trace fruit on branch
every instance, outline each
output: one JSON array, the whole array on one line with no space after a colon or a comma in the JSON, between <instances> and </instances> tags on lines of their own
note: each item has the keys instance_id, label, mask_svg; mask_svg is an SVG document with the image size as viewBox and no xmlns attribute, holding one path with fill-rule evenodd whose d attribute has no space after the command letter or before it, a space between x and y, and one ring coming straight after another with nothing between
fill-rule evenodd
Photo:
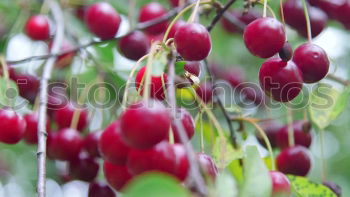
<instances>
[{"instance_id":1,"label":"fruit on branch","mask_svg":"<svg viewBox=\"0 0 350 197\"><path fill-rule=\"evenodd\" d=\"M60 108L55 112L54 119L56 121L57 125L60 129L70 127L71 125L72 119L73 121L74 112L79 110L80 111L77 125L77 130L80 131L84 130L86 127L88 123L88 113L87 109L82 108L71 102L68 102L66 105Z\"/></svg>"},{"instance_id":2,"label":"fruit on branch","mask_svg":"<svg viewBox=\"0 0 350 197\"><path fill-rule=\"evenodd\" d=\"M93 131L95 132L91 132L85 136L84 141L84 145L83 147L84 149L90 156L95 157L101 157L98 144L102 134L102 131Z\"/></svg>"},{"instance_id":3,"label":"fruit on branch","mask_svg":"<svg viewBox=\"0 0 350 197\"><path fill-rule=\"evenodd\" d=\"M277 134L280 130L282 127L282 126L279 122L272 120L268 120L270 121L265 121L260 124L260 125L264 131L266 135L267 136L270 143L271 147L274 147L273 148L277 146ZM257 136L260 143L262 145L265 147L267 147L267 146L261 135L259 135Z\"/></svg>"},{"instance_id":4,"label":"fruit on branch","mask_svg":"<svg viewBox=\"0 0 350 197\"><path fill-rule=\"evenodd\" d=\"M212 83L210 82L203 82L197 87L196 92L197 96L205 103L208 103L213 100L214 92L215 91Z\"/></svg>"},{"instance_id":5,"label":"fruit on branch","mask_svg":"<svg viewBox=\"0 0 350 197\"><path fill-rule=\"evenodd\" d=\"M69 161L69 175L74 179L89 182L93 181L97 176L99 169L99 164L97 159L96 158L89 155L85 152L81 152L78 157L73 160Z\"/></svg>"},{"instance_id":6,"label":"fruit on branch","mask_svg":"<svg viewBox=\"0 0 350 197\"><path fill-rule=\"evenodd\" d=\"M193 75L198 77L200 74L201 69L200 66L200 62L198 61L186 61L186 62L184 66L184 70Z\"/></svg>"},{"instance_id":7,"label":"fruit on branch","mask_svg":"<svg viewBox=\"0 0 350 197\"><path fill-rule=\"evenodd\" d=\"M338 17L338 9L348 0L313 0L309 0L309 3L314 6L316 6L323 10L329 17L333 19L337 19Z\"/></svg>"},{"instance_id":8,"label":"fruit on branch","mask_svg":"<svg viewBox=\"0 0 350 197\"><path fill-rule=\"evenodd\" d=\"M67 105L68 101L68 97L66 94L66 90L68 86L68 85L63 82L53 82L48 85L48 96L47 111L48 115L52 118L54 117L54 112L61 108L62 108Z\"/></svg>"},{"instance_id":9,"label":"fruit on branch","mask_svg":"<svg viewBox=\"0 0 350 197\"><path fill-rule=\"evenodd\" d=\"M133 104L126 109L122 114L120 118L121 126L121 135L126 144L134 148L139 149L147 149L151 148L158 143L167 138L169 134L169 130L171 122L168 109L160 102L156 100L150 99L146 101L141 101ZM137 121L137 124L134 122Z\"/></svg>"},{"instance_id":10,"label":"fruit on branch","mask_svg":"<svg viewBox=\"0 0 350 197\"><path fill-rule=\"evenodd\" d=\"M292 125L295 144L298 145L303 146L307 148L310 147L312 141L311 128L311 123L307 121L301 120L297 120L299 121L294 121ZM286 125L283 127L277 132L276 137L277 146L282 149L289 147L288 138L288 131L289 127L290 126Z\"/></svg>"},{"instance_id":11,"label":"fruit on branch","mask_svg":"<svg viewBox=\"0 0 350 197\"><path fill-rule=\"evenodd\" d=\"M167 76L164 72L161 76L152 75L152 72L151 74L151 80L149 85L151 86L150 89L150 96L159 100L164 100L165 98L165 91L164 91L162 78L162 76L164 81L164 85L166 88L167 80ZM148 67L144 66L146 67L142 67L138 72L136 76L135 81L136 90L142 94L140 95L143 95L145 83L146 81L146 68ZM141 88L141 90L138 89Z\"/></svg>"},{"instance_id":12,"label":"fruit on branch","mask_svg":"<svg viewBox=\"0 0 350 197\"><path fill-rule=\"evenodd\" d=\"M254 21L255 20L262 17L261 13L258 12L253 9L248 9L250 10L246 13L245 14L243 10L235 10L228 12L227 12L230 18L231 16L232 20L235 20L245 25L247 25ZM241 28L237 27L235 24L231 23L229 19L228 20L225 16L221 19L221 23L223 27L227 32L232 33L242 33L242 32Z\"/></svg>"},{"instance_id":13,"label":"fruit on branch","mask_svg":"<svg viewBox=\"0 0 350 197\"><path fill-rule=\"evenodd\" d=\"M187 0L169 0L170 4L174 7L178 7L180 2L181 1L185 2Z\"/></svg>"},{"instance_id":14,"label":"fruit on branch","mask_svg":"<svg viewBox=\"0 0 350 197\"><path fill-rule=\"evenodd\" d=\"M293 60L297 66L298 66L302 73L303 77L303 81L306 83L314 83L319 81L325 77L327 75L329 68L330 63L328 57L326 53L322 48L315 44L311 43L305 43L300 46L296 49L294 53Z\"/></svg>"},{"instance_id":15,"label":"fruit on branch","mask_svg":"<svg viewBox=\"0 0 350 197\"><path fill-rule=\"evenodd\" d=\"M15 71L12 71L12 74L10 74L10 78L14 81L15 81L18 87L19 93L20 96L28 100L29 102L34 103L34 102L39 91L39 87L40 83L39 79L35 76L32 75L19 73Z\"/></svg>"},{"instance_id":16,"label":"fruit on branch","mask_svg":"<svg viewBox=\"0 0 350 197\"><path fill-rule=\"evenodd\" d=\"M143 22L154 20L163 16L167 14L167 10L160 4L155 2L150 3L145 5L140 9L138 21L142 23ZM165 22L158 23L156 24L146 28L145 31L146 32L150 34L158 34L162 33L166 30L168 23L167 21L163 21Z\"/></svg>"},{"instance_id":17,"label":"fruit on branch","mask_svg":"<svg viewBox=\"0 0 350 197\"><path fill-rule=\"evenodd\" d=\"M272 197L281 197L286 196L286 197L291 195L291 186L289 181L287 177L283 173L276 171L270 171L269 174L271 178L272 182Z\"/></svg>"},{"instance_id":18,"label":"fruit on branch","mask_svg":"<svg viewBox=\"0 0 350 197\"><path fill-rule=\"evenodd\" d=\"M103 132L100 138L98 143L100 152L103 158L104 159L114 164L121 165L125 165L126 163L128 154L130 149L121 138L121 134L120 121L118 120L116 121L115 121L106 128Z\"/></svg>"},{"instance_id":19,"label":"fruit on branch","mask_svg":"<svg viewBox=\"0 0 350 197\"><path fill-rule=\"evenodd\" d=\"M89 184L88 195L88 197L116 197L116 196L113 190L104 182L93 182Z\"/></svg>"},{"instance_id":20,"label":"fruit on branch","mask_svg":"<svg viewBox=\"0 0 350 197\"><path fill-rule=\"evenodd\" d=\"M342 195L342 188L338 185L335 183L329 181L325 181L324 183L323 181L323 185L324 185L333 191L337 196L337 197L341 197Z\"/></svg>"},{"instance_id":21,"label":"fruit on branch","mask_svg":"<svg viewBox=\"0 0 350 197\"><path fill-rule=\"evenodd\" d=\"M33 40L48 40L50 37L50 28L49 21L47 17L43 15L33 15L35 16L31 16L26 23L25 27L25 31L28 37L29 37Z\"/></svg>"},{"instance_id":22,"label":"fruit on branch","mask_svg":"<svg viewBox=\"0 0 350 197\"><path fill-rule=\"evenodd\" d=\"M273 18L269 17L264 17L266 18L261 18L257 19L249 24L245 29L243 36L245 45L250 52L254 55L263 58L267 58L271 57L277 53L281 50L286 40L285 32L283 24L277 20Z\"/></svg>"},{"instance_id":23,"label":"fruit on branch","mask_svg":"<svg viewBox=\"0 0 350 197\"><path fill-rule=\"evenodd\" d=\"M168 35L168 39L173 38L174 38L175 34L180 27L186 24L187 23L183 20L179 20L175 22L175 23L171 28Z\"/></svg>"},{"instance_id":24,"label":"fruit on branch","mask_svg":"<svg viewBox=\"0 0 350 197\"><path fill-rule=\"evenodd\" d=\"M195 132L195 124L193 119L190 113L184 108L177 108L176 111L176 118L178 118L181 122L184 128L185 133L186 133L189 140L192 138ZM175 143L181 143L181 140L179 132L173 119L171 126L174 135L174 139Z\"/></svg>"},{"instance_id":25,"label":"fruit on branch","mask_svg":"<svg viewBox=\"0 0 350 197\"><path fill-rule=\"evenodd\" d=\"M285 174L290 174L300 176L306 176L308 173L311 167L311 161L310 156L308 151L305 147L297 145L297 146L292 147L285 149L277 156L276 161L278 170Z\"/></svg>"},{"instance_id":26,"label":"fruit on branch","mask_svg":"<svg viewBox=\"0 0 350 197\"><path fill-rule=\"evenodd\" d=\"M124 37L119 41L119 49L122 55L129 59L134 60L136 61L148 53L151 44L149 39L147 35L140 31L135 31L130 33Z\"/></svg>"},{"instance_id":27,"label":"fruit on branch","mask_svg":"<svg viewBox=\"0 0 350 197\"><path fill-rule=\"evenodd\" d=\"M1 127L0 136L0 142L2 142L8 144L15 144L19 142L22 138L25 132L26 126L26 122L23 118L23 117L17 114L13 109L9 108L2 108L4 109L0 109L0 129Z\"/></svg>"},{"instance_id":28,"label":"fruit on branch","mask_svg":"<svg viewBox=\"0 0 350 197\"><path fill-rule=\"evenodd\" d=\"M174 150L176 162L176 165L174 175L181 181L185 181L189 173L190 165L188 158L186 154L186 150L183 144L176 144L172 145Z\"/></svg>"},{"instance_id":29,"label":"fruit on branch","mask_svg":"<svg viewBox=\"0 0 350 197\"><path fill-rule=\"evenodd\" d=\"M111 187L118 191L121 191L126 184L132 179L132 175L129 172L126 166L120 165L116 165L111 163L107 161L104 161L103 169L104 175L107 181Z\"/></svg>"},{"instance_id":30,"label":"fruit on branch","mask_svg":"<svg viewBox=\"0 0 350 197\"><path fill-rule=\"evenodd\" d=\"M285 102L293 100L297 96L298 96L302 89L302 85L303 81L302 78L302 74L299 68L291 61L286 62L281 60L280 58L270 58L263 63L260 69L259 74L259 80L261 88L263 89L265 93L276 101Z\"/></svg>"},{"instance_id":31,"label":"fruit on branch","mask_svg":"<svg viewBox=\"0 0 350 197\"><path fill-rule=\"evenodd\" d=\"M282 60L286 62L290 60L293 56L293 50L291 44L287 41L286 41L283 46L281 50L279 52L279 56Z\"/></svg>"},{"instance_id":32,"label":"fruit on branch","mask_svg":"<svg viewBox=\"0 0 350 197\"><path fill-rule=\"evenodd\" d=\"M111 39L115 37L118 31L121 22L121 18L116 10L108 3L104 2L99 2L101 3L96 3L92 5L86 10L85 17L85 22L89 30L102 40L106 40Z\"/></svg>"},{"instance_id":33,"label":"fruit on branch","mask_svg":"<svg viewBox=\"0 0 350 197\"><path fill-rule=\"evenodd\" d=\"M38 136L37 133L39 117L37 112L35 112L28 114L24 115L24 119L26 123L26 128L23 137L24 141L29 144L37 144L38 140ZM46 131L49 132L50 130L50 121L51 120L47 119L46 126Z\"/></svg>"},{"instance_id":34,"label":"fruit on branch","mask_svg":"<svg viewBox=\"0 0 350 197\"><path fill-rule=\"evenodd\" d=\"M197 159L199 163L199 165L202 171L205 175L209 175L212 178L216 178L218 171L217 166L216 166L214 161L213 160L210 156L203 153L197 153Z\"/></svg>"},{"instance_id":35,"label":"fruit on branch","mask_svg":"<svg viewBox=\"0 0 350 197\"><path fill-rule=\"evenodd\" d=\"M336 18L338 21L342 23L345 28L350 29L350 1L346 0L342 2L338 8L337 6L336 13Z\"/></svg>"},{"instance_id":36,"label":"fruit on branch","mask_svg":"<svg viewBox=\"0 0 350 197\"><path fill-rule=\"evenodd\" d=\"M70 41L66 40L64 40L61 44L59 52L64 52L63 54L58 56L55 63L55 67L61 69L62 69L70 65L71 64L73 59L75 55L75 52L66 52L73 49L73 46ZM53 44L54 43L50 42L49 45L50 52L52 50L52 46Z\"/></svg>"},{"instance_id":37,"label":"fruit on branch","mask_svg":"<svg viewBox=\"0 0 350 197\"><path fill-rule=\"evenodd\" d=\"M190 61L199 61L204 59L210 54L211 48L211 38L209 33L206 28L202 25L198 23L188 23L179 27L174 36L174 41L177 51L185 60Z\"/></svg>"}]
</instances>

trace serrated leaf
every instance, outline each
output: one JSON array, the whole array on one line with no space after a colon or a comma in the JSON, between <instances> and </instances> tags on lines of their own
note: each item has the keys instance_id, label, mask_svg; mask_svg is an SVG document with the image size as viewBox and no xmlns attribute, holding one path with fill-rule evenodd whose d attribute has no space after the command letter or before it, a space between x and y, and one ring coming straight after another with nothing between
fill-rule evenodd
<instances>
[{"instance_id":1,"label":"serrated leaf","mask_svg":"<svg viewBox=\"0 0 350 197\"><path fill-rule=\"evenodd\" d=\"M15 82L11 80L7 80L4 78L0 78L0 107L9 106L11 106L18 96L19 90L18 92L18 88Z\"/></svg>"},{"instance_id":2,"label":"serrated leaf","mask_svg":"<svg viewBox=\"0 0 350 197\"><path fill-rule=\"evenodd\" d=\"M230 143L228 142L226 138L222 137L217 137L213 148L213 158L215 162L220 169L224 169L225 168L234 160L238 159L243 158L244 154L242 150L234 150L234 149Z\"/></svg>"},{"instance_id":3,"label":"serrated leaf","mask_svg":"<svg viewBox=\"0 0 350 197\"><path fill-rule=\"evenodd\" d=\"M293 190L298 196L299 197L337 197L337 195L331 190L327 187L322 184L319 184L309 181L307 178L303 177L289 175L287 176L290 181Z\"/></svg>"}]
</instances>

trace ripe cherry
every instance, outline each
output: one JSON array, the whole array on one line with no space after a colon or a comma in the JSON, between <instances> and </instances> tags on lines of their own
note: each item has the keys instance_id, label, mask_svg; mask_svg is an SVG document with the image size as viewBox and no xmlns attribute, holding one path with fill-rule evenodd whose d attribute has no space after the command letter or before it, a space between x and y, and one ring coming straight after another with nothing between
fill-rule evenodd
<instances>
[{"instance_id":1,"label":"ripe cherry","mask_svg":"<svg viewBox=\"0 0 350 197\"><path fill-rule=\"evenodd\" d=\"M154 20L165 15L166 15L167 11L161 4L154 2L147 4L142 7L139 14L139 22L145 22L149 21ZM162 33L166 30L167 26L167 21L166 21L151 26L146 28L145 31L150 34L158 34Z\"/></svg>"},{"instance_id":2,"label":"ripe cherry","mask_svg":"<svg viewBox=\"0 0 350 197\"><path fill-rule=\"evenodd\" d=\"M266 121L261 123L260 125L264 131L267 136L272 147L276 147L277 145L277 134L280 130L282 127L283 126L279 123L275 121ZM263 141L262 136L258 135L258 139L261 144L265 147L267 147L264 140Z\"/></svg>"},{"instance_id":3,"label":"ripe cherry","mask_svg":"<svg viewBox=\"0 0 350 197\"><path fill-rule=\"evenodd\" d=\"M283 173L276 171L270 171L269 174L271 178L272 182L272 197L276 197L289 196L291 195L291 186L289 181L287 177Z\"/></svg>"},{"instance_id":4,"label":"ripe cherry","mask_svg":"<svg viewBox=\"0 0 350 197\"><path fill-rule=\"evenodd\" d=\"M297 48L294 53L293 60L297 66L298 66L302 73L303 77L303 81L306 83L314 83L319 81L324 78L327 74L329 69L329 65L330 63L328 57L326 53L322 48L315 44L309 43L305 43Z\"/></svg>"},{"instance_id":5,"label":"ripe cherry","mask_svg":"<svg viewBox=\"0 0 350 197\"><path fill-rule=\"evenodd\" d=\"M164 79L164 86L166 86L167 80L167 76L164 72L162 75L162 76L151 75L150 90L150 96L159 100L164 100L165 98L165 94L163 86L163 81ZM140 69L137 74L135 80L136 89L142 94L143 94L144 87L146 79L144 76L147 76L145 75L146 71L146 66ZM141 90L138 89L141 87ZM162 79L163 76L163 80Z\"/></svg>"},{"instance_id":6,"label":"ripe cherry","mask_svg":"<svg viewBox=\"0 0 350 197\"><path fill-rule=\"evenodd\" d=\"M213 160L210 156L203 153L198 153L197 156L198 161L201 168L202 169L204 174L208 175L213 178L217 178L216 177L218 173L218 170Z\"/></svg>"},{"instance_id":7,"label":"ripe cherry","mask_svg":"<svg viewBox=\"0 0 350 197\"><path fill-rule=\"evenodd\" d=\"M184 145L180 144L174 144L173 147L175 155L176 161L176 166L174 175L180 180L183 181L185 181L189 173L190 166L189 163Z\"/></svg>"},{"instance_id":8,"label":"ripe cherry","mask_svg":"<svg viewBox=\"0 0 350 197\"><path fill-rule=\"evenodd\" d=\"M88 124L88 120L87 115L88 117L88 111L85 109L79 108L75 106L74 105L71 101L64 106L65 107L60 108L55 112L55 116L54 118L59 128L66 128L71 126L71 122L73 118L74 112L77 110L81 111L80 112L78 121L77 128L78 131L82 131L87 125Z\"/></svg>"},{"instance_id":9,"label":"ripe cherry","mask_svg":"<svg viewBox=\"0 0 350 197\"><path fill-rule=\"evenodd\" d=\"M253 9L249 9L249 10L246 14L243 10L237 11L239 10L236 10L228 12L229 15L236 20L244 25L248 25L249 24L255 20L262 17L262 15L254 10ZM227 32L232 33L238 33L242 32L241 28L238 27L232 23L225 17L223 17L221 21L221 23L223 27Z\"/></svg>"},{"instance_id":10,"label":"ripe cherry","mask_svg":"<svg viewBox=\"0 0 350 197\"><path fill-rule=\"evenodd\" d=\"M265 94L277 101L284 102L291 101L297 96L298 96L302 88L302 84L303 82L302 78L302 74L298 67L291 61L286 62L281 60L280 58L270 58L262 64L259 73L259 79L261 88L264 90Z\"/></svg>"},{"instance_id":11,"label":"ripe cherry","mask_svg":"<svg viewBox=\"0 0 350 197\"><path fill-rule=\"evenodd\" d=\"M121 138L120 123L119 119L108 126L103 132L99 140L99 148L103 158L104 159L114 164L121 165L125 165L127 160L127 157L129 152L129 148L124 142Z\"/></svg>"},{"instance_id":12,"label":"ripe cherry","mask_svg":"<svg viewBox=\"0 0 350 197\"><path fill-rule=\"evenodd\" d=\"M147 35L140 31L134 31L122 38L119 42L119 49L122 54L123 55L127 58L133 60L137 60L148 53L150 46L150 41Z\"/></svg>"},{"instance_id":13,"label":"ripe cherry","mask_svg":"<svg viewBox=\"0 0 350 197\"><path fill-rule=\"evenodd\" d=\"M286 40L284 27L282 23L275 19L268 17L263 18L259 18L252 22L246 27L243 35L244 39L245 45L252 54L259 57L264 58L268 58L274 55L279 52L282 48Z\"/></svg>"},{"instance_id":14,"label":"ripe cherry","mask_svg":"<svg viewBox=\"0 0 350 197\"><path fill-rule=\"evenodd\" d=\"M324 185L333 191L337 196L337 197L341 197L342 195L342 188L340 186L333 182L328 181L324 181L326 182L323 182L323 186Z\"/></svg>"},{"instance_id":15,"label":"ripe cherry","mask_svg":"<svg viewBox=\"0 0 350 197\"><path fill-rule=\"evenodd\" d=\"M292 125L293 129L295 144L303 146L307 148L311 145L312 140L311 131L310 133L311 128L311 124L307 121L300 120L298 121L294 121ZM277 132L276 137L277 146L281 148L282 149L289 147L288 140L288 125L286 125L283 127Z\"/></svg>"},{"instance_id":16,"label":"ripe cherry","mask_svg":"<svg viewBox=\"0 0 350 197\"><path fill-rule=\"evenodd\" d=\"M78 157L73 160L69 162L69 175L74 179L89 182L93 181L97 176L99 168L99 164L96 158L92 157L85 152L81 152Z\"/></svg>"},{"instance_id":17,"label":"ripe cherry","mask_svg":"<svg viewBox=\"0 0 350 197\"><path fill-rule=\"evenodd\" d=\"M214 88L212 83L210 82L203 82L205 83L201 83L198 88L197 86L196 92L199 97L200 98L204 101L202 102L209 103L211 101L212 101L214 94Z\"/></svg>"},{"instance_id":18,"label":"ripe cherry","mask_svg":"<svg viewBox=\"0 0 350 197\"><path fill-rule=\"evenodd\" d=\"M100 157L99 146L98 148L98 143L102 134L102 131L93 131L95 132L90 132L89 134L85 136L84 141L84 149L90 156L95 157Z\"/></svg>"},{"instance_id":19,"label":"ripe cherry","mask_svg":"<svg viewBox=\"0 0 350 197\"><path fill-rule=\"evenodd\" d=\"M184 66L184 70L185 70L191 74L198 77L200 74L200 62L198 61L186 61L185 65Z\"/></svg>"},{"instance_id":20,"label":"ripe cherry","mask_svg":"<svg viewBox=\"0 0 350 197\"><path fill-rule=\"evenodd\" d=\"M37 144L38 140L38 138L37 131L39 118L38 113L34 112L33 113L27 114L24 117L24 119L26 123L26 127L23 138L27 144ZM49 132L50 130L50 122L51 121L47 120L46 127L46 131Z\"/></svg>"},{"instance_id":21,"label":"ripe cherry","mask_svg":"<svg viewBox=\"0 0 350 197\"><path fill-rule=\"evenodd\" d=\"M85 22L87 25L90 31L96 35L98 37L103 40L111 39L115 37L118 31L121 21L121 19L117 11L109 4L105 2L99 2L101 3L96 3L89 7L86 12L85 17Z\"/></svg>"},{"instance_id":22,"label":"ripe cherry","mask_svg":"<svg viewBox=\"0 0 350 197\"><path fill-rule=\"evenodd\" d=\"M279 56L282 60L287 62L288 61L292 58L293 54L293 50L291 45L288 41L286 42L285 42L282 48L279 52Z\"/></svg>"},{"instance_id":23,"label":"ripe cherry","mask_svg":"<svg viewBox=\"0 0 350 197\"><path fill-rule=\"evenodd\" d=\"M179 5L180 0L169 0L172 6L174 7L178 7Z\"/></svg>"},{"instance_id":24,"label":"ripe cherry","mask_svg":"<svg viewBox=\"0 0 350 197\"><path fill-rule=\"evenodd\" d=\"M39 79L35 76L27 74L22 74L17 72L12 74L11 73L10 78L14 81L15 81L18 87L19 93L19 95L28 100L29 102L34 103L36 97L39 91L39 87L40 83Z\"/></svg>"},{"instance_id":25,"label":"ripe cherry","mask_svg":"<svg viewBox=\"0 0 350 197\"><path fill-rule=\"evenodd\" d=\"M332 3L334 1L335 7L335 11L334 9L335 15L336 20L337 20L343 24L345 28L350 29L350 19L349 21L350 15L350 2L348 0L344 0L341 2L338 1L333 0Z\"/></svg>"},{"instance_id":26,"label":"ripe cherry","mask_svg":"<svg viewBox=\"0 0 350 197\"><path fill-rule=\"evenodd\" d=\"M179 27L174 36L174 41L176 48L177 52L186 60L191 61L199 61L205 59L209 54L211 50L211 38L209 33L206 28L202 25L198 23L188 23Z\"/></svg>"},{"instance_id":27,"label":"ripe cherry","mask_svg":"<svg viewBox=\"0 0 350 197\"><path fill-rule=\"evenodd\" d=\"M290 174L300 176L306 176L308 173L311 167L311 161L310 156L307 149L305 147L296 145L298 146L296 146L285 149L277 156L276 161L278 170L284 173L285 174Z\"/></svg>"},{"instance_id":28,"label":"ripe cherry","mask_svg":"<svg viewBox=\"0 0 350 197\"><path fill-rule=\"evenodd\" d=\"M50 28L49 21L47 17L43 15L34 15L36 16L31 16L26 23L25 29L27 36L34 40L45 40L49 39L50 35Z\"/></svg>"},{"instance_id":29,"label":"ripe cherry","mask_svg":"<svg viewBox=\"0 0 350 197\"><path fill-rule=\"evenodd\" d=\"M93 182L89 184L88 195L88 197L116 197L116 196L113 190L104 182Z\"/></svg>"},{"instance_id":30,"label":"ripe cherry","mask_svg":"<svg viewBox=\"0 0 350 197\"><path fill-rule=\"evenodd\" d=\"M175 23L171 28L168 35L168 38L174 38L175 34L180 27L186 24L186 22L182 20L179 20L175 22Z\"/></svg>"},{"instance_id":31,"label":"ripe cherry","mask_svg":"<svg viewBox=\"0 0 350 197\"><path fill-rule=\"evenodd\" d=\"M103 171L106 179L110 186L114 188L115 190L120 191L121 191L126 184L132 179L132 175L129 172L126 166L120 165L116 165L111 163L107 161L104 161L104 166Z\"/></svg>"},{"instance_id":32,"label":"ripe cherry","mask_svg":"<svg viewBox=\"0 0 350 197\"><path fill-rule=\"evenodd\" d=\"M194 121L191 115L186 109L182 108L177 108L176 111L176 118L178 118L182 123L185 131L189 140L192 138L195 132L195 126ZM175 125L174 120L171 125L172 130L174 135L174 139L175 143L181 143L180 135L178 130L176 126Z\"/></svg>"},{"instance_id":33,"label":"ripe cherry","mask_svg":"<svg viewBox=\"0 0 350 197\"><path fill-rule=\"evenodd\" d=\"M15 144L19 142L22 138L25 132L26 126L26 121L12 109L8 108L2 108L4 109L0 109L0 126L1 130L0 135L0 142L2 142L8 144Z\"/></svg>"}]
</instances>

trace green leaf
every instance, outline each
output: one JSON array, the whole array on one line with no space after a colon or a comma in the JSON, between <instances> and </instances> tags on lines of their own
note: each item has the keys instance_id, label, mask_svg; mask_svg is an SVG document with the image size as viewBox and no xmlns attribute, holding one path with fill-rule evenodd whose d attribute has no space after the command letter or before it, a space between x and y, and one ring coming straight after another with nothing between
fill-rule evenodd
<instances>
[{"instance_id":1,"label":"green leaf","mask_svg":"<svg viewBox=\"0 0 350 197\"><path fill-rule=\"evenodd\" d=\"M96 54L94 56L99 63L104 66L112 66L114 62L114 52L116 45L115 46L115 41L111 41L103 44L95 45L94 47Z\"/></svg>"},{"instance_id":2,"label":"green leaf","mask_svg":"<svg viewBox=\"0 0 350 197\"><path fill-rule=\"evenodd\" d=\"M211 196L224 197L237 197L238 195L238 190L237 185L235 179L228 173L225 172L221 173L217 176L215 186L215 194Z\"/></svg>"},{"instance_id":3,"label":"green leaf","mask_svg":"<svg viewBox=\"0 0 350 197\"><path fill-rule=\"evenodd\" d=\"M213 148L213 158L215 162L220 169L224 169L225 168L234 160L243 158L244 154L242 150L234 150L232 146L227 140L226 138L222 137L217 137Z\"/></svg>"},{"instance_id":4,"label":"green leaf","mask_svg":"<svg viewBox=\"0 0 350 197\"><path fill-rule=\"evenodd\" d=\"M177 61L175 64L175 71L176 75L180 75L181 76L185 74L184 65L185 67L186 62L184 61Z\"/></svg>"},{"instance_id":5,"label":"green leaf","mask_svg":"<svg viewBox=\"0 0 350 197\"><path fill-rule=\"evenodd\" d=\"M331 190L327 187L322 184L319 184L309 181L307 178L303 177L288 175L288 179L290 180L293 191L297 194L298 197L337 197L337 195Z\"/></svg>"},{"instance_id":6,"label":"green leaf","mask_svg":"<svg viewBox=\"0 0 350 197\"><path fill-rule=\"evenodd\" d=\"M260 155L256 146L247 146L246 149L246 156L244 159L244 176L245 180L242 186L240 196L249 197L270 197L271 195L271 191L272 185L268 170L260 156Z\"/></svg>"},{"instance_id":7,"label":"green leaf","mask_svg":"<svg viewBox=\"0 0 350 197\"><path fill-rule=\"evenodd\" d=\"M331 117L337 118L346 108L349 101L350 91L350 86L348 86L339 96L331 113Z\"/></svg>"},{"instance_id":8,"label":"green leaf","mask_svg":"<svg viewBox=\"0 0 350 197\"><path fill-rule=\"evenodd\" d=\"M0 78L0 107L9 106L13 105L15 100L18 96L18 90L17 86L15 82L11 80L7 80L4 78Z\"/></svg>"},{"instance_id":9,"label":"green leaf","mask_svg":"<svg viewBox=\"0 0 350 197\"><path fill-rule=\"evenodd\" d=\"M148 173L150 174L145 174L137 177L128 185L125 191L124 197L190 197L189 192L185 188L181 186L179 182L173 178L164 174L158 173Z\"/></svg>"},{"instance_id":10,"label":"green leaf","mask_svg":"<svg viewBox=\"0 0 350 197\"><path fill-rule=\"evenodd\" d=\"M243 183L244 179L243 181L244 177L243 172L243 168L239 160L235 160L229 164L228 169L235 178L240 184Z\"/></svg>"}]
</instances>

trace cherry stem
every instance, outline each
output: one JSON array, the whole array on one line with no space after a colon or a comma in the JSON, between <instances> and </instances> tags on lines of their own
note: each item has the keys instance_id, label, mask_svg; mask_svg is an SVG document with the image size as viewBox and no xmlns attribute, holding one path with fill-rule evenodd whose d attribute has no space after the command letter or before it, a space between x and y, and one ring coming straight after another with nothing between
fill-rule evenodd
<instances>
[{"instance_id":1,"label":"cherry stem","mask_svg":"<svg viewBox=\"0 0 350 197\"><path fill-rule=\"evenodd\" d=\"M133 0L128 0L128 17L129 27L132 28L134 24L133 21L134 15L135 17L135 11L134 13L135 7L135 1Z\"/></svg>"},{"instance_id":2,"label":"cherry stem","mask_svg":"<svg viewBox=\"0 0 350 197\"><path fill-rule=\"evenodd\" d=\"M294 132L293 125L293 113L291 108L292 107L288 105L286 106L287 110L287 119L288 125L287 123L288 127L288 141L289 147L291 147L295 146Z\"/></svg>"},{"instance_id":3,"label":"cherry stem","mask_svg":"<svg viewBox=\"0 0 350 197\"><path fill-rule=\"evenodd\" d=\"M349 86L350 85L350 81L349 81L345 79L343 79L333 74L328 74L327 77L329 79L339 83L345 86Z\"/></svg>"},{"instance_id":4,"label":"cherry stem","mask_svg":"<svg viewBox=\"0 0 350 197\"><path fill-rule=\"evenodd\" d=\"M147 101L150 96L150 90L152 83L151 85L152 69L154 56L156 52L156 43L153 43L151 47L149 55L147 59L146 70L144 75L143 78L145 78L145 82L143 87L141 88L140 86L140 89L144 88L143 93L143 99Z\"/></svg>"},{"instance_id":5,"label":"cherry stem","mask_svg":"<svg viewBox=\"0 0 350 197\"><path fill-rule=\"evenodd\" d=\"M263 17L266 17L267 15L267 0L264 0L264 2L263 7L264 5L263 10Z\"/></svg>"},{"instance_id":6,"label":"cherry stem","mask_svg":"<svg viewBox=\"0 0 350 197\"><path fill-rule=\"evenodd\" d=\"M199 5L201 0L197 0L196 4L192 13L189 18L187 22L189 23L193 23L196 19L197 14L198 16Z\"/></svg>"},{"instance_id":7,"label":"cherry stem","mask_svg":"<svg viewBox=\"0 0 350 197\"><path fill-rule=\"evenodd\" d=\"M266 10L268 9L271 14L273 17L273 18L277 18L272 8L267 4L267 0L266 1L264 0L264 3L258 2L259 3L263 5L263 9L264 13L263 12L263 17L266 17L267 15Z\"/></svg>"},{"instance_id":8,"label":"cherry stem","mask_svg":"<svg viewBox=\"0 0 350 197\"><path fill-rule=\"evenodd\" d=\"M325 182L326 180L326 163L324 153L324 130L320 130L319 134L320 134L319 138L320 142L320 147L321 159L320 157L321 161L321 173L322 181Z\"/></svg>"},{"instance_id":9,"label":"cherry stem","mask_svg":"<svg viewBox=\"0 0 350 197\"><path fill-rule=\"evenodd\" d=\"M303 4L304 13L307 27L307 33L308 41L311 42L312 42L312 32L310 20L308 9L307 5L306 0L302 0Z\"/></svg>"}]
</instances>

